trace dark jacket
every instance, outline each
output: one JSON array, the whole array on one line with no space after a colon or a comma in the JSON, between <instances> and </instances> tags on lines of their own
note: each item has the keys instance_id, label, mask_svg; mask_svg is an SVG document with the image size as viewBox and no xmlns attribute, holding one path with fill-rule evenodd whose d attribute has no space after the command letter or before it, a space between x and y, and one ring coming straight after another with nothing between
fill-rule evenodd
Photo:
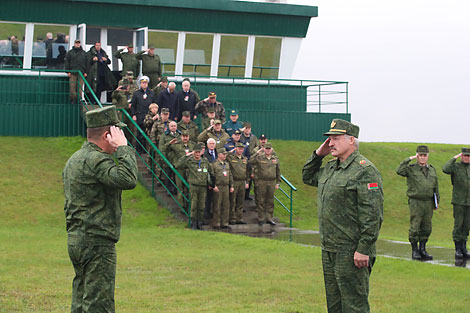
<instances>
[{"instance_id":1,"label":"dark jacket","mask_svg":"<svg viewBox=\"0 0 470 313\"><path fill-rule=\"evenodd\" d=\"M181 120L181 116L182 112L187 111L191 112L191 118L192 120L195 114L196 116L195 105L199 102L199 98L197 94L195 93L190 89L188 92L183 92L185 91L181 90L177 93L177 101L179 109L179 114L178 119Z\"/></svg>"},{"instance_id":2,"label":"dark jacket","mask_svg":"<svg viewBox=\"0 0 470 313\"><path fill-rule=\"evenodd\" d=\"M101 56L106 58L106 61L94 61L93 59L95 56L98 57L98 53L93 45L87 53L87 80L90 85L95 92L97 85L97 80L101 69L105 78L105 90L109 90L114 89L117 84L116 80L114 76L108 66L111 62L111 61L106 52L101 48Z\"/></svg>"},{"instance_id":3,"label":"dark jacket","mask_svg":"<svg viewBox=\"0 0 470 313\"><path fill-rule=\"evenodd\" d=\"M131 110L132 116L137 116L137 123L142 126L144 121L145 116L148 112L150 104L156 102L155 95L153 91L149 87L145 91L141 88L134 93L131 102ZM146 97L143 96L146 95Z\"/></svg>"},{"instance_id":4,"label":"dark jacket","mask_svg":"<svg viewBox=\"0 0 470 313\"><path fill-rule=\"evenodd\" d=\"M167 87L166 91L165 89L158 95L156 104L157 103L159 106L159 113L161 113L161 109L164 108L168 108L170 112L170 116L169 119L174 120L179 120L180 112L178 107L177 98L177 93L175 90L174 92L170 94Z\"/></svg>"},{"instance_id":5,"label":"dark jacket","mask_svg":"<svg viewBox=\"0 0 470 313\"><path fill-rule=\"evenodd\" d=\"M65 57L65 70L80 70L83 74L86 73L87 67L87 55L85 51L80 47L81 48L75 48L75 47L70 50L67 53Z\"/></svg>"},{"instance_id":6,"label":"dark jacket","mask_svg":"<svg viewBox=\"0 0 470 313\"><path fill-rule=\"evenodd\" d=\"M215 149L213 150L215 155L215 159L214 157L213 159L209 152L209 150L207 147L204 152L203 157L209 161L211 163L213 163L218 158L217 149Z\"/></svg>"}]
</instances>

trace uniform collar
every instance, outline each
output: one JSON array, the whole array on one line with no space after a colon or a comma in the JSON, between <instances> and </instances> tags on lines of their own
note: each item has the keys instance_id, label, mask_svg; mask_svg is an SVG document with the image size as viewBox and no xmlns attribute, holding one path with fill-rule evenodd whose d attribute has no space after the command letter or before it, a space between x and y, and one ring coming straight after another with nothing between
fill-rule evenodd
<instances>
[{"instance_id":1,"label":"uniform collar","mask_svg":"<svg viewBox=\"0 0 470 313\"><path fill-rule=\"evenodd\" d=\"M359 152L360 151L356 150L352 153L351 153L349 157L343 162L341 163L338 158L337 160L336 163L336 168L341 168L346 169L354 160L359 154Z\"/></svg>"}]
</instances>

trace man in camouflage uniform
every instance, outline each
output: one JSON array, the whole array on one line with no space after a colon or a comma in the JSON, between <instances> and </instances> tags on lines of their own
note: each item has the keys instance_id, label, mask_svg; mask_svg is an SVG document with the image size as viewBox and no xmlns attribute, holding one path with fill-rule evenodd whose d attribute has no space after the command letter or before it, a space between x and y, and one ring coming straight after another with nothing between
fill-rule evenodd
<instances>
[{"instance_id":1,"label":"man in camouflage uniform","mask_svg":"<svg viewBox=\"0 0 470 313\"><path fill-rule=\"evenodd\" d=\"M150 132L150 138L157 148L159 144L161 136L166 132L171 121L169 118L169 109L164 107L161 111L161 115L159 120L155 121ZM155 153L154 156L155 160L163 167L163 161L158 154ZM155 169L156 174L162 179L164 178L158 165Z\"/></svg>"},{"instance_id":2,"label":"man in camouflage uniform","mask_svg":"<svg viewBox=\"0 0 470 313\"><path fill-rule=\"evenodd\" d=\"M464 258L470 258L468 251L466 246L470 228L470 148L462 148L461 152L449 160L443 167L443 172L450 175L453 187L452 199L454 220L453 237L455 245L455 257L459 259ZM457 163L458 158L461 158L461 161Z\"/></svg>"},{"instance_id":3,"label":"man in camouflage uniform","mask_svg":"<svg viewBox=\"0 0 470 313\"><path fill-rule=\"evenodd\" d=\"M189 111L184 111L182 114L182 119L178 123L178 129L181 130L187 130L190 135L190 140L193 141L197 141L197 138L199 134L199 129L196 123L192 121L191 120L191 115Z\"/></svg>"},{"instance_id":4,"label":"man in camouflage uniform","mask_svg":"<svg viewBox=\"0 0 470 313\"><path fill-rule=\"evenodd\" d=\"M202 117L201 124L201 129L206 129L214 124L215 119L216 121L215 114L215 108L213 107L209 107L207 111L207 115L206 117Z\"/></svg>"},{"instance_id":5,"label":"man in camouflage uniform","mask_svg":"<svg viewBox=\"0 0 470 313\"><path fill-rule=\"evenodd\" d=\"M276 156L272 154L272 146L269 142L264 145L264 154L260 154L250 159L249 163L255 168L255 179L257 186L257 200L258 222L261 227L266 222L267 224L276 225L273 219L274 207L274 191L279 188L281 178L279 160Z\"/></svg>"},{"instance_id":6,"label":"man in camouflage uniform","mask_svg":"<svg viewBox=\"0 0 470 313\"><path fill-rule=\"evenodd\" d=\"M198 135L198 141L206 142L208 138L213 138L216 142L216 149L223 148L225 144L230 137L222 128L222 122L219 120L215 120L213 126L210 126Z\"/></svg>"},{"instance_id":7,"label":"man in camouflage uniform","mask_svg":"<svg viewBox=\"0 0 470 313\"><path fill-rule=\"evenodd\" d=\"M136 55L137 60L142 60L142 73L150 78L149 87L151 90L156 86L159 81L162 74L160 57L155 53L155 47L151 46L150 45L149 49L140 51ZM157 104L161 105L160 103Z\"/></svg>"},{"instance_id":8,"label":"man in camouflage uniform","mask_svg":"<svg viewBox=\"0 0 470 313\"><path fill-rule=\"evenodd\" d=\"M202 225L203 213L205 205L205 198L208 184L211 184L210 179L210 175L212 175L212 169L209 162L205 158L201 158L202 145L196 144L193 151L183 157L177 162L176 167L180 173L184 173L184 171L188 170L188 182L190 185L191 211L192 229L201 229Z\"/></svg>"},{"instance_id":9,"label":"man in camouflage uniform","mask_svg":"<svg viewBox=\"0 0 470 313\"><path fill-rule=\"evenodd\" d=\"M167 148L171 145L176 144L180 137L181 133L177 128L177 124L174 120L169 123L168 129L165 132L160 138L158 148L174 166L174 161L173 151ZM162 167L165 172L170 177L165 177L165 184L172 194L176 194L176 188L172 181L175 182L175 176L173 171L168 167L165 162Z\"/></svg>"},{"instance_id":10,"label":"man in camouflage uniform","mask_svg":"<svg viewBox=\"0 0 470 313\"><path fill-rule=\"evenodd\" d=\"M242 213L244 201L245 193L245 189L249 187L248 181L250 180L248 166L248 159L242 154L245 150L245 146L241 143L237 143L235 148L235 152L228 155L227 158L233 178L234 184L233 182L234 192L230 194L231 205L230 212L229 224L246 224L242 218Z\"/></svg>"},{"instance_id":11,"label":"man in camouflage uniform","mask_svg":"<svg viewBox=\"0 0 470 313\"><path fill-rule=\"evenodd\" d=\"M213 202L213 218L212 225L214 229L220 229L218 228L227 229L228 228L230 208L230 198L229 194L233 193L233 179L229 164L226 160L227 152L224 148L219 148L217 151L218 155L218 159L212 163L213 181L214 186L213 189L214 193Z\"/></svg>"},{"instance_id":12,"label":"man in camouflage uniform","mask_svg":"<svg viewBox=\"0 0 470 313\"><path fill-rule=\"evenodd\" d=\"M241 130L242 133L240 139L241 142L248 146L248 151L250 156L254 153L254 149L259 146L259 142L257 137L256 136L252 134L251 129L252 128L251 123L247 122L245 122L244 124L243 122L243 127Z\"/></svg>"},{"instance_id":13,"label":"man in camouflage uniform","mask_svg":"<svg viewBox=\"0 0 470 313\"><path fill-rule=\"evenodd\" d=\"M331 124L329 132L325 133L328 138L312 155L307 161L303 168L302 177L305 184L318 187L318 210L322 255L322 260L328 312L370 312L368 300L369 288L369 278L376 254L375 244L378 237L383 218L383 196L381 175L373 164L358 152L358 141L359 127L349 122L339 119L334 119ZM330 153L335 158L322 167L322 159Z\"/></svg>"},{"instance_id":14,"label":"man in camouflage uniform","mask_svg":"<svg viewBox=\"0 0 470 313\"><path fill-rule=\"evenodd\" d=\"M114 53L114 57L118 59L121 59L122 63L122 76L123 76L129 72L127 71L131 71L134 77L137 77L140 71L139 70L139 62L136 57L136 54L134 54L134 49L133 45L129 45L126 47L127 51L128 52L123 52L124 48L118 50Z\"/></svg>"},{"instance_id":15,"label":"man in camouflage uniform","mask_svg":"<svg viewBox=\"0 0 470 313\"><path fill-rule=\"evenodd\" d=\"M123 108L127 110L129 114L131 113L130 108L130 104L134 91L138 90L137 86L134 81L134 77L132 72L128 71L124 77L118 82L118 87L113 91L112 96L112 104L119 108Z\"/></svg>"},{"instance_id":16,"label":"man in camouflage uniform","mask_svg":"<svg viewBox=\"0 0 470 313\"><path fill-rule=\"evenodd\" d=\"M160 81L153 89L154 92L157 98L159 94L160 94L160 92L167 89L168 87L168 78L166 77L162 77Z\"/></svg>"},{"instance_id":17,"label":"man in camouflage uniform","mask_svg":"<svg viewBox=\"0 0 470 313\"><path fill-rule=\"evenodd\" d=\"M208 117L207 116L207 112L210 107L214 108L215 112L215 118L221 121L222 123L225 122L225 112L224 107L222 103L216 100L217 96L215 92L210 92L207 98L204 99L200 101L196 104L195 111L200 114L202 114L202 118Z\"/></svg>"},{"instance_id":18,"label":"man in camouflage uniform","mask_svg":"<svg viewBox=\"0 0 470 313\"><path fill-rule=\"evenodd\" d=\"M407 193L410 212L410 221L409 238L412 248L412 259L425 261L433 259L433 256L427 253L426 248L426 244L431 233L432 229L432 222L433 210L438 209L439 199L438 179L436 171L434 167L427 163L429 156L429 147L422 145L417 147L416 154L403 160L397 169L397 174L407 178L407 184L408 188ZM417 159L417 163L409 164L412 159Z\"/></svg>"},{"instance_id":19,"label":"man in camouflage uniform","mask_svg":"<svg viewBox=\"0 0 470 313\"><path fill-rule=\"evenodd\" d=\"M133 189L137 183L137 166L134 150L129 146L123 132L117 127L125 127L123 123L119 122L114 106L88 111L86 115L88 141L84 143L81 149L73 154L67 162L63 171L65 202L64 207L68 237L68 252L75 271L73 286L71 313L86 312L115 312L114 294L116 267L116 256L115 243L119 240L120 234L122 209L121 204L121 194L123 189ZM110 154L116 153L117 163Z\"/></svg>"},{"instance_id":20,"label":"man in camouflage uniform","mask_svg":"<svg viewBox=\"0 0 470 313\"><path fill-rule=\"evenodd\" d=\"M66 53L64 65L66 71L69 70L81 71L86 79L87 73L86 74L87 67L87 56L86 52L82 49L80 40L75 40L73 48ZM80 99L82 98L83 90L83 79L79 76L78 72L68 72L67 74L69 78L70 88L70 97L71 103L77 103L77 90L80 95Z\"/></svg>"}]
</instances>

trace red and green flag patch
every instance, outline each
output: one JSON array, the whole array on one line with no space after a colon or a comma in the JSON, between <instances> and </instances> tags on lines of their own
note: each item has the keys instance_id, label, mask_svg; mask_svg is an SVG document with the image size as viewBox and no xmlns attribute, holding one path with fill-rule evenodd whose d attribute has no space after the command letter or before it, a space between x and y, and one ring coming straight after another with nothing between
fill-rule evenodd
<instances>
[{"instance_id":1,"label":"red and green flag patch","mask_svg":"<svg viewBox=\"0 0 470 313\"><path fill-rule=\"evenodd\" d=\"M369 183L367 184L368 190L373 190L378 189L378 183L376 182L372 183Z\"/></svg>"}]
</instances>

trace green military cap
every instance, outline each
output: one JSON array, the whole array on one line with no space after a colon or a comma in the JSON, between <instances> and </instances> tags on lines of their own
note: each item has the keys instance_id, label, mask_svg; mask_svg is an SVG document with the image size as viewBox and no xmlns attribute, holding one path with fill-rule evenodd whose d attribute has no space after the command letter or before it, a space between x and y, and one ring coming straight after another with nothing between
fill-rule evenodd
<instances>
[{"instance_id":1,"label":"green military cap","mask_svg":"<svg viewBox=\"0 0 470 313\"><path fill-rule=\"evenodd\" d=\"M80 39L77 39L73 42L76 43L81 43Z\"/></svg>"},{"instance_id":2,"label":"green military cap","mask_svg":"<svg viewBox=\"0 0 470 313\"><path fill-rule=\"evenodd\" d=\"M264 135L266 134L261 134L259 137L259 139L266 139L268 138Z\"/></svg>"},{"instance_id":3,"label":"green military cap","mask_svg":"<svg viewBox=\"0 0 470 313\"><path fill-rule=\"evenodd\" d=\"M244 128L251 128L252 127L250 122L244 122L243 125Z\"/></svg>"},{"instance_id":4,"label":"green military cap","mask_svg":"<svg viewBox=\"0 0 470 313\"><path fill-rule=\"evenodd\" d=\"M194 151L201 151L202 149L202 148L201 144L198 143L194 145L193 150Z\"/></svg>"},{"instance_id":5,"label":"green military cap","mask_svg":"<svg viewBox=\"0 0 470 313\"><path fill-rule=\"evenodd\" d=\"M215 98L216 97L216 93L214 92L209 92L209 96L208 94L209 98Z\"/></svg>"},{"instance_id":6,"label":"green military cap","mask_svg":"<svg viewBox=\"0 0 470 313\"><path fill-rule=\"evenodd\" d=\"M264 146L264 148L272 149L270 148L272 148L272 144L270 142L266 142Z\"/></svg>"},{"instance_id":7,"label":"green military cap","mask_svg":"<svg viewBox=\"0 0 470 313\"><path fill-rule=\"evenodd\" d=\"M128 126L120 121L119 121L116 110L116 106L112 105L92 110L86 112L86 123L88 128L96 128L111 125L121 127Z\"/></svg>"},{"instance_id":8,"label":"green military cap","mask_svg":"<svg viewBox=\"0 0 470 313\"><path fill-rule=\"evenodd\" d=\"M236 130L232 133L234 134L239 135L241 135L241 134L240 130Z\"/></svg>"},{"instance_id":9,"label":"green military cap","mask_svg":"<svg viewBox=\"0 0 470 313\"><path fill-rule=\"evenodd\" d=\"M333 119L330 126L330 130L328 132L324 133L325 136L334 135L340 135L344 134L348 135L353 136L358 139L359 131L359 126L352 124L352 123L345 120L339 119Z\"/></svg>"},{"instance_id":10,"label":"green military cap","mask_svg":"<svg viewBox=\"0 0 470 313\"><path fill-rule=\"evenodd\" d=\"M224 148L218 148L217 151L218 154L227 154L228 153L226 149Z\"/></svg>"},{"instance_id":11,"label":"green military cap","mask_svg":"<svg viewBox=\"0 0 470 313\"><path fill-rule=\"evenodd\" d=\"M461 149L463 155L470 155L470 148L463 147L462 150Z\"/></svg>"},{"instance_id":12,"label":"green military cap","mask_svg":"<svg viewBox=\"0 0 470 313\"><path fill-rule=\"evenodd\" d=\"M150 45L148 49L155 49L155 46L154 45Z\"/></svg>"},{"instance_id":13,"label":"green military cap","mask_svg":"<svg viewBox=\"0 0 470 313\"><path fill-rule=\"evenodd\" d=\"M240 147L244 148L245 147L243 143L239 142L238 141L235 145L235 147Z\"/></svg>"},{"instance_id":14,"label":"green military cap","mask_svg":"<svg viewBox=\"0 0 470 313\"><path fill-rule=\"evenodd\" d=\"M160 81L163 82L168 82L168 78L164 76L165 77L162 77Z\"/></svg>"},{"instance_id":15,"label":"green military cap","mask_svg":"<svg viewBox=\"0 0 470 313\"><path fill-rule=\"evenodd\" d=\"M428 146L424 145L419 145L416 150L417 153L420 154L427 154L429 153L429 149Z\"/></svg>"},{"instance_id":16,"label":"green military cap","mask_svg":"<svg viewBox=\"0 0 470 313\"><path fill-rule=\"evenodd\" d=\"M128 71L127 70L126 75L129 76L133 77L133 72L132 71Z\"/></svg>"},{"instance_id":17,"label":"green military cap","mask_svg":"<svg viewBox=\"0 0 470 313\"><path fill-rule=\"evenodd\" d=\"M231 116L238 115L238 114L237 110L231 110L230 113Z\"/></svg>"},{"instance_id":18,"label":"green military cap","mask_svg":"<svg viewBox=\"0 0 470 313\"><path fill-rule=\"evenodd\" d=\"M183 113L182 111L182 116L190 116L190 112L188 111L184 111Z\"/></svg>"},{"instance_id":19,"label":"green military cap","mask_svg":"<svg viewBox=\"0 0 470 313\"><path fill-rule=\"evenodd\" d=\"M170 113L169 108L163 108L161 109L161 113L164 113L162 114L168 113L169 114Z\"/></svg>"},{"instance_id":20,"label":"green military cap","mask_svg":"<svg viewBox=\"0 0 470 313\"><path fill-rule=\"evenodd\" d=\"M188 131L189 130L182 130L181 135L184 136L182 135L189 136L190 135Z\"/></svg>"},{"instance_id":21,"label":"green military cap","mask_svg":"<svg viewBox=\"0 0 470 313\"><path fill-rule=\"evenodd\" d=\"M210 107L207 109L208 113L215 113L215 107Z\"/></svg>"},{"instance_id":22,"label":"green military cap","mask_svg":"<svg viewBox=\"0 0 470 313\"><path fill-rule=\"evenodd\" d=\"M127 48L128 47L129 48L133 48L134 47L133 44L128 44Z\"/></svg>"},{"instance_id":23,"label":"green military cap","mask_svg":"<svg viewBox=\"0 0 470 313\"><path fill-rule=\"evenodd\" d=\"M222 124L221 120L217 119L215 120L214 121L214 125L217 124Z\"/></svg>"}]
</instances>

